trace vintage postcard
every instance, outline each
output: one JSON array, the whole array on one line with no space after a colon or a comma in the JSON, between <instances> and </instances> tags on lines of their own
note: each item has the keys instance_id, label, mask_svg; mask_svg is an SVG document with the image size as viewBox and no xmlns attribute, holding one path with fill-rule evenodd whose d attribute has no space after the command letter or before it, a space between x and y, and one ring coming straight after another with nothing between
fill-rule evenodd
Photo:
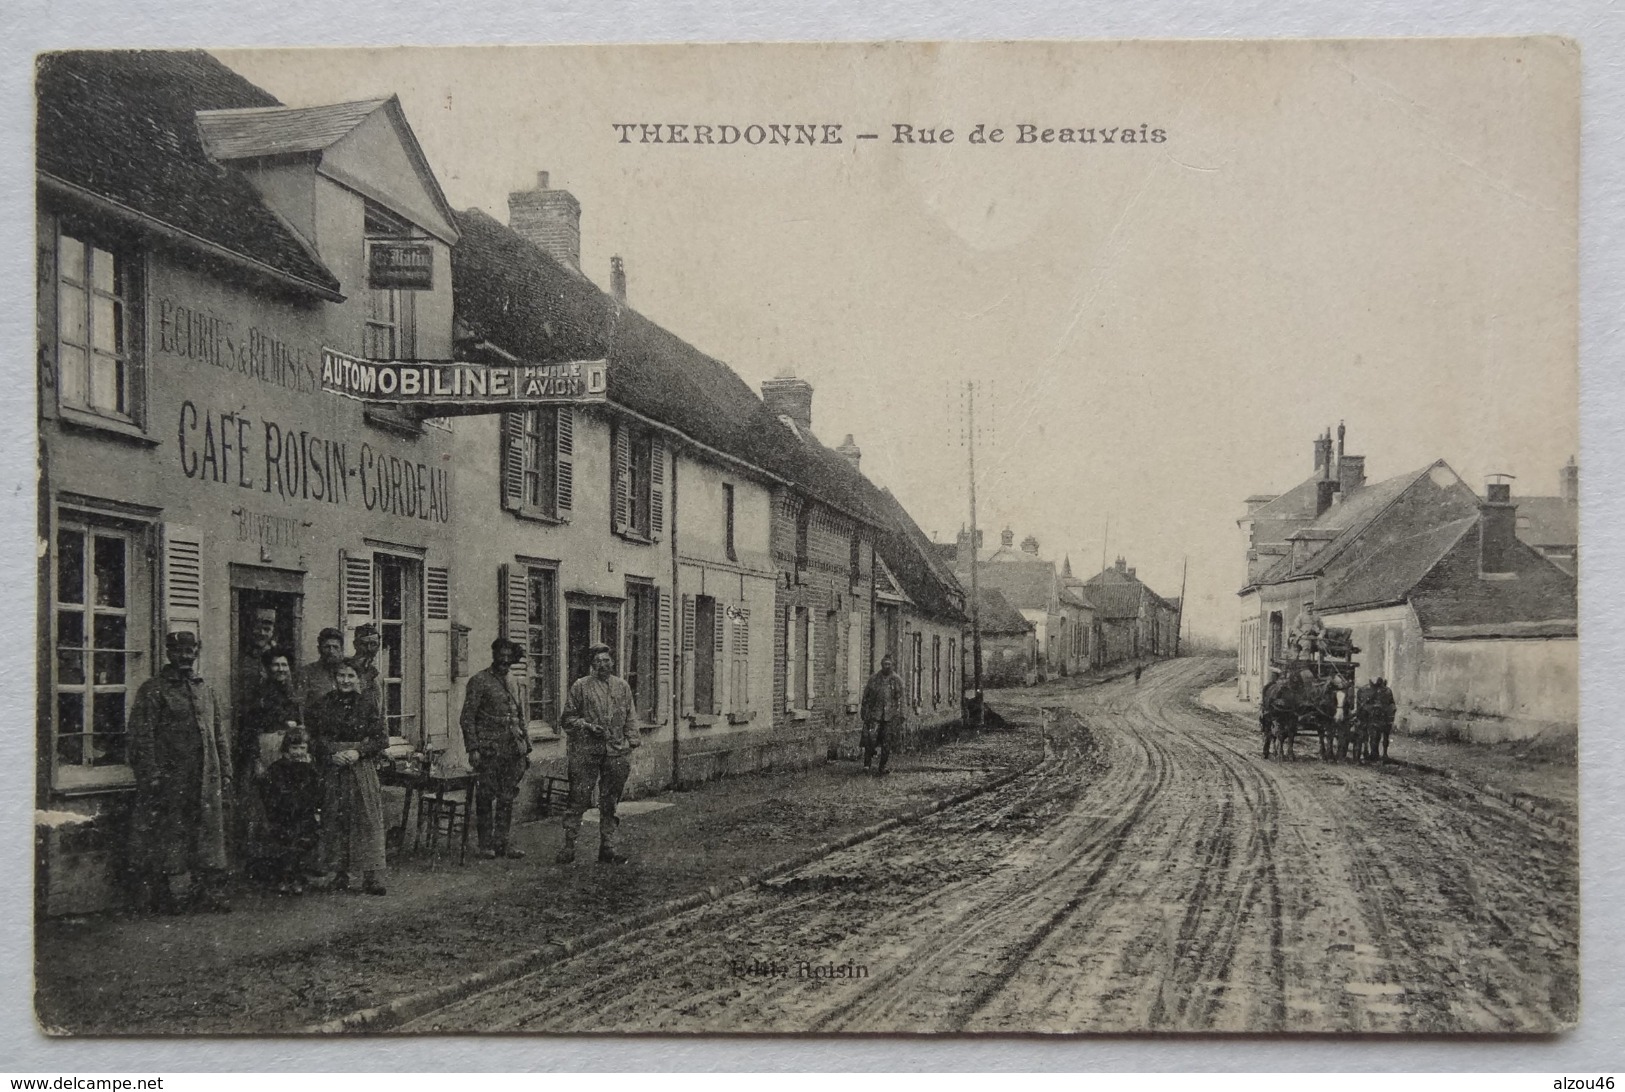
<instances>
[{"instance_id":1,"label":"vintage postcard","mask_svg":"<svg viewBox=\"0 0 1625 1092\"><path fill-rule=\"evenodd\" d=\"M469 1033L1555 1033L1580 1020L1578 831L1578 51L1561 38L1444 40L1022 43L53 52L36 58L38 527L35 1016L50 1035Z\"/></svg>"}]
</instances>

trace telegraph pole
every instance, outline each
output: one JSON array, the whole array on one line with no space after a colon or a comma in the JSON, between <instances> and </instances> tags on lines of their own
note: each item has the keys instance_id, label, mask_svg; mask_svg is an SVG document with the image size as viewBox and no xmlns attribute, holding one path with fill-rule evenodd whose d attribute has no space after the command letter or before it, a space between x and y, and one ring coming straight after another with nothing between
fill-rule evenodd
<instances>
[{"instance_id":1,"label":"telegraph pole","mask_svg":"<svg viewBox=\"0 0 1625 1092\"><path fill-rule=\"evenodd\" d=\"M1183 625L1183 614L1185 606L1186 586L1186 578L1188 570L1188 555L1183 559L1182 566L1181 593L1179 601L1180 605L1176 617L1176 630L1174 646L1174 657L1178 657L1180 653L1180 644Z\"/></svg>"},{"instance_id":2,"label":"telegraph pole","mask_svg":"<svg viewBox=\"0 0 1625 1092\"><path fill-rule=\"evenodd\" d=\"M971 612L973 652L973 689L975 693L972 728L980 728L983 723L983 704L982 645L979 618L979 601L978 554L979 534L977 524L976 497L974 390L974 381L966 380L967 406L967 439L969 474Z\"/></svg>"}]
</instances>

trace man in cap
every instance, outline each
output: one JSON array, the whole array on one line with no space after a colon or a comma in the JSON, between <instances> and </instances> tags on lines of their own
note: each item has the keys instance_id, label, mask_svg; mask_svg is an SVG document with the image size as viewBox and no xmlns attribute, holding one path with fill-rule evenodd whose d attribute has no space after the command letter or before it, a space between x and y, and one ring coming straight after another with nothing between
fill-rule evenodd
<instances>
[{"instance_id":1,"label":"man in cap","mask_svg":"<svg viewBox=\"0 0 1625 1092\"><path fill-rule=\"evenodd\" d=\"M343 653L343 635L341 630L328 626L320 631L317 641L319 658L301 669L298 681L302 708L308 710L313 707L317 699L337 689L335 674L338 667L346 663Z\"/></svg>"},{"instance_id":2,"label":"man in cap","mask_svg":"<svg viewBox=\"0 0 1625 1092\"><path fill-rule=\"evenodd\" d=\"M179 913L186 903L221 913L232 909L224 890L227 858L227 815L230 808L233 770L230 736L215 691L194 672L201 645L196 633L176 630L165 637L166 666L139 687L128 720L129 759L136 779L132 839L135 859L153 890L159 910Z\"/></svg>"},{"instance_id":3,"label":"man in cap","mask_svg":"<svg viewBox=\"0 0 1625 1092\"><path fill-rule=\"evenodd\" d=\"M892 656L884 655L879 669L866 684L861 703L863 767L868 769L877 748L880 756L877 776L886 774L892 736L901 727L904 718L905 700L903 681L894 671Z\"/></svg>"},{"instance_id":4,"label":"man in cap","mask_svg":"<svg viewBox=\"0 0 1625 1092\"><path fill-rule=\"evenodd\" d=\"M590 673L572 683L561 722L566 733L569 793L563 822L564 844L554 860L562 865L573 862L584 813L590 808L596 785L600 820L599 863L620 864L628 860L615 849L618 820L616 810L630 771L630 752L642 743L632 718L633 694L625 680L615 675L613 655L609 645L595 644L588 649Z\"/></svg>"},{"instance_id":5,"label":"man in cap","mask_svg":"<svg viewBox=\"0 0 1625 1092\"><path fill-rule=\"evenodd\" d=\"M515 642L499 637L491 643L492 665L472 676L467 683L460 721L469 762L476 775L475 816L480 857L490 859L499 857L522 858L525 852L509 844L514 802L529 760L530 745L524 712L508 681L509 668L523 660L523 651Z\"/></svg>"},{"instance_id":6,"label":"man in cap","mask_svg":"<svg viewBox=\"0 0 1625 1092\"><path fill-rule=\"evenodd\" d=\"M382 643L378 626L369 622L362 624L355 629L353 636L354 654L347 660L356 670L360 681L362 693L370 696L382 715L389 715L385 702L381 672L376 662Z\"/></svg>"}]
</instances>

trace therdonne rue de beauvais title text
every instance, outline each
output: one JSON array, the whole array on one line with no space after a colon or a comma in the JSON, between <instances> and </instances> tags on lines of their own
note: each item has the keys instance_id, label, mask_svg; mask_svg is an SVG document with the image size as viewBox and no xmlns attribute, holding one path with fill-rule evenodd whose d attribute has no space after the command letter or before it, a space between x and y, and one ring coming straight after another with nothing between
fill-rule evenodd
<instances>
[{"instance_id":1,"label":"therdonne rue de beauvais title text","mask_svg":"<svg viewBox=\"0 0 1625 1092\"><path fill-rule=\"evenodd\" d=\"M976 145L1019 144L1159 144L1167 141L1167 130L1143 124L1118 126L1053 126L1022 122L1000 125L979 122L967 128L894 122L874 132L846 133L842 123L710 123L611 123L619 144L635 144L779 146L843 145L851 141L881 140L894 145L917 146L965 143Z\"/></svg>"}]
</instances>

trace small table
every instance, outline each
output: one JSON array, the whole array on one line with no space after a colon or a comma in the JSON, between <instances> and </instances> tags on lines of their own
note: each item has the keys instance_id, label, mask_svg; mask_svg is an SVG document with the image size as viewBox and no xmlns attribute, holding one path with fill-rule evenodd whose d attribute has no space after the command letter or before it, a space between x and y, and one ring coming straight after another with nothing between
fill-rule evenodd
<instances>
[{"instance_id":1,"label":"small table","mask_svg":"<svg viewBox=\"0 0 1625 1092\"><path fill-rule=\"evenodd\" d=\"M378 771L381 784L404 788L404 803L398 830L398 844L404 851L415 796L418 804L418 819L412 847L414 854L420 848L425 820L437 820L447 807L461 810L459 864L465 863L469 830L473 822L477 786L474 772L466 768L445 768L439 762L432 760L405 768L390 766ZM463 801L446 800L447 793L464 792ZM431 831L431 850L436 839L435 831Z\"/></svg>"}]
</instances>

